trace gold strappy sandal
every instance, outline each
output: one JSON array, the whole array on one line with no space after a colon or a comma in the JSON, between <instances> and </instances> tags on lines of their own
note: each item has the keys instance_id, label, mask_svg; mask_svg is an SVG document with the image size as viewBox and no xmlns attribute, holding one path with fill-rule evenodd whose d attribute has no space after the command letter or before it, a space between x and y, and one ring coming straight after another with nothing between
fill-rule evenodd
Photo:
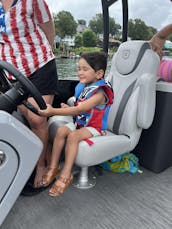
<instances>
[{"instance_id":1,"label":"gold strappy sandal","mask_svg":"<svg viewBox=\"0 0 172 229\"><path fill-rule=\"evenodd\" d=\"M48 167L47 170L43 176L42 181L41 183L43 187L45 187L49 185L50 183L51 185L51 183L59 172L60 170L60 166L59 166L52 168L53 167Z\"/></svg>"},{"instance_id":2,"label":"gold strappy sandal","mask_svg":"<svg viewBox=\"0 0 172 229\"><path fill-rule=\"evenodd\" d=\"M60 176L57 181L53 184L49 191L49 195L54 197L63 194L67 187L72 183L73 179L73 175L71 174L69 178L67 178Z\"/></svg>"}]
</instances>

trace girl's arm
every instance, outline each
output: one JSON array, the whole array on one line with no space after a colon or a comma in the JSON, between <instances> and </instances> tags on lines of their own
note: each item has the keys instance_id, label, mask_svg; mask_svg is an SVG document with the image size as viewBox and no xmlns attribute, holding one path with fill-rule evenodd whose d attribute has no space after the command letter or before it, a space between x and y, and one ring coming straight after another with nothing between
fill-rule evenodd
<instances>
[{"instance_id":1,"label":"girl's arm","mask_svg":"<svg viewBox=\"0 0 172 229\"><path fill-rule=\"evenodd\" d=\"M83 101L85 102L81 102L76 106L72 107L58 108L53 108L51 105L47 104L47 109L43 110L39 110L39 114L46 117L56 115L63 115L65 116L76 115L82 112L87 111L91 109L96 106L96 105L101 104L105 102L105 98L103 93L101 92L99 92L97 93L89 98L90 99Z\"/></svg>"}]
</instances>

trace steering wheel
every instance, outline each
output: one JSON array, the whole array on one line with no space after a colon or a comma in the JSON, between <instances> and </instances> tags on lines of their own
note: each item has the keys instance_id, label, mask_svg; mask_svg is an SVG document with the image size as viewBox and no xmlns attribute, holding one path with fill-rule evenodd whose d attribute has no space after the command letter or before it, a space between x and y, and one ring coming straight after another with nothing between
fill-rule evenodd
<instances>
[{"instance_id":1,"label":"steering wheel","mask_svg":"<svg viewBox=\"0 0 172 229\"><path fill-rule=\"evenodd\" d=\"M32 84L30 80L26 77L18 70L11 64L5 61L0 61L0 74L2 86L5 90L6 92L3 94L1 94L0 101L0 108L2 111L4 107L5 111L7 105L13 105L13 108L6 109L10 113L11 113L21 102L30 110L39 116L38 109L30 103L25 100L28 96L29 94L34 98L40 109L46 109L46 104L37 88ZM17 83L13 85L8 79L6 75L4 70L5 70L13 76L15 77L18 82Z\"/></svg>"}]
</instances>

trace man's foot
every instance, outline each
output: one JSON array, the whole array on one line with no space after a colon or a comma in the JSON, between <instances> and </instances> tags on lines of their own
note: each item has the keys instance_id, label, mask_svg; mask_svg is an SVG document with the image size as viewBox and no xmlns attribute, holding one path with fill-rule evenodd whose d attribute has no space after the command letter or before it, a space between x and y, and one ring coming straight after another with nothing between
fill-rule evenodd
<instances>
[{"instance_id":1,"label":"man's foot","mask_svg":"<svg viewBox=\"0 0 172 229\"><path fill-rule=\"evenodd\" d=\"M49 191L49 195L54 197L63 194L67 187L72 183L73 179L73 175L71 174L68 178L60 176L57 181L53 184Z\"/></svg>"},{"instance_id":2,"label":"man's foot","mask_svg":"<svg viewBox=\"0 0 172 229\"><path fill-rule=\"evenodd\" d=\"M43 176L45 173L45 169L47 168L43 167L37 167L36 170L36 172L33 185L34 188L39 188L43 186L41 185L42 183Z\"/></svg>"},{"instance_id":3,"label":"man's foot","mask_svg":"<svg viewBox=\"0 0 172 229\"><path fill-rule=\"evenodd\" d=\"M47 188L48 188L48 186L46 187L34 188L32 184L28 183L24 186L24 187L21 193L22 196L28 196L29 197L34 196L45 190Z\"/></svg>"},{"instance_id":4,"label":"man's foot","mask_svg":"<svg viewBox=\"0 0 172 229\"><path fill-rule=\"evenodd\" d=\"M35 168L34 170L29 178L22 191L21 190L21 195L24 196L33 196L38 194L44 190L46 189L44 188L34 188L33 186L36 170Z\"/></svg>"},{"instance_id":5,"label":"man's foot","mask_svg":"<svg viewBox=\"0 0 172 229\"><path fill-rule=\"evenodd\" d=\"M22 196L26 196L30 197L38 194L45 190L55 182L55 178L48 186L44 187L36 188L33 186L35 176L35 172L37 171L34 170L26 184L23 189L21 193Z\"/></svg>"},{"instance_id":6,"label":"man's foot","mask_svg":"<svg viewBox=\"0 0 172 229\"><path fill-rule=\"evenodd\" d=\"M58 174L60 170L60 166L59 166L52 168L53 167L48 167L44 175L43 174L42 182L43 183L41 183L43 187L45 187L49 185L55 178L57 174Z\"/></svg>"}]
</instances>

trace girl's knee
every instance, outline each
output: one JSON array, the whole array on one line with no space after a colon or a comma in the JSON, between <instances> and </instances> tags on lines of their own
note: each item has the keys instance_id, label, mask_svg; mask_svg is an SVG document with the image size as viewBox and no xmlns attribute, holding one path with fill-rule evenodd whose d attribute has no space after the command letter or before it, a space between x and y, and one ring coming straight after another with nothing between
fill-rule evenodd
<instances>
[{"instance_id":1,"label":"girl's knee","mask_svg":"<svg viewBox=\"0 0 172 229\"><path fill-rule=\"evenodd\" d=\"M56 132L56 136L59 137L65 138L67 136L69 131L67 127L63 126L62 126L58 127L58 128Z\"/></svg>"},{"instance_id":2,"label":"girl's knee","mask_svg":"<svg viewBox=\"0 0 172 229\"><path fill-rule=\"evenodd\" d=\"M78 142L79 140L79 138L77 137L79 137L76 131L71 131L73 132L69 133L67 140L67 142Z\"/></svg>"}]
</instances>

